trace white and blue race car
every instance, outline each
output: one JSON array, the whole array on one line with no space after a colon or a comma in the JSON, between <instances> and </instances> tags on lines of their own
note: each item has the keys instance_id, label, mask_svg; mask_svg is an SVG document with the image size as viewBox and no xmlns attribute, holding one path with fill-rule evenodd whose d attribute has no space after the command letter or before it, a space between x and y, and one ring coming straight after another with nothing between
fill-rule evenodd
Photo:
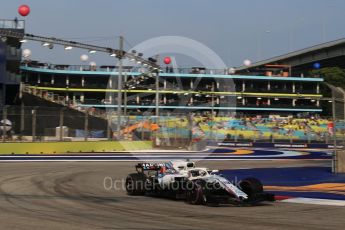
<instances>
[{"instance_id":1,"label":"white and blue race car","mask_svg":"<svg viewBox=\"0 0 345 230\"><path fill-rule=\"evenodd\" d=\"M164 163L140 163L136 165L136 173L129 174L126 179L126 190L129 195L145 195L169 197L186 200L189 204L211 204L215 205L224 204L231 204L238 205L249 204L253 205L265 201L274 201L274 194L264 193L262 184L257 178L247 178L242 180L235 184L219 174L218 170L210 170L206 168L196 167L194 162L177 160Z\"/></svg>"}]
</instances>

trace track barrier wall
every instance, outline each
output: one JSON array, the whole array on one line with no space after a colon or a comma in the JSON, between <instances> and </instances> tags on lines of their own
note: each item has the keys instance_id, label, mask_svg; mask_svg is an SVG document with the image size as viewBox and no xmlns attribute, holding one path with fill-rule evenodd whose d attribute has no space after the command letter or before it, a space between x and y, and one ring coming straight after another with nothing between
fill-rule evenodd
<instances>
[{"instance_id":1,"label":"track barrier wall","mask_svg":"<svg viewBox=\"0 0 345 230\"><path fill-rule=\"evenodd\" d=\"M266 148L311 148L330 149L334 149L334 145L328 144L317 144L297 143L272 143L266 142L268 143L262 142L257 142L259 143L253 142L214 142L210 141L207 145L209 146L230 147L245 147ZM343 148L343 145L337 145L337 148Z\"/></svg>"},{"instance_id":2,"label":"track barrier wall","mask_svg":"<svg viewBox=\"0 0 345 230\"><path fill-rule=\"evenodd\" d=\"M144 150L148 150L152 149L152 141L95 141L91 142L42 142L20 143L0 143L0 154L59 154L68 153L107 152L127 151Z\"/></svg>"}]
</instances>

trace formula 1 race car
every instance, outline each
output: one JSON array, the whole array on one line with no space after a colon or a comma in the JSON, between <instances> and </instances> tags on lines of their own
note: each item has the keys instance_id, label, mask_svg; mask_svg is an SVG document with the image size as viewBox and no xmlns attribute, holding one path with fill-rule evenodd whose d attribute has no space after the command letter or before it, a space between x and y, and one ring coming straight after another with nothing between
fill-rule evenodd
<instances>
[{"instance_id":1,"label":"formula 1 race car","mask_svg":"<svg viewBox=\"0 0 345 230\"><path fill-rule=\"evenodd\" d=\"M126 179L126 190L129 195L147 195L165 197L170 197L187 201L188 203L197 205L202 204L212 205L227 204L242 205L246 204L253 205L265 201L274 201L274 194L264 193L262 184L257 178L247 178L242 180L236 184L231 182L220 174L218 170L209 170L205 168L196 167L194 162L176 160L164 163L140 163L136 165L136 173L129 174Z\"/></svg>"}]
</instances>

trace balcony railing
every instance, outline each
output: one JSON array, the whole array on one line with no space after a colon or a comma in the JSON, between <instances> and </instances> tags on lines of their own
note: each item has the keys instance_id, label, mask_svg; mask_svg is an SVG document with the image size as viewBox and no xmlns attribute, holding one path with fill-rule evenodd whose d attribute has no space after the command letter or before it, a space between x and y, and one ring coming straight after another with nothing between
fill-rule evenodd
<instances>
[{"instance_id":1,"label":"balcony railing","mask_svg":"<svg viewBox=\"0 0 345 230\"><path fill-rule=\"evenodd\" d=\"M75 71L84 71L105 72L109 73L114 72L118 72L118 66L101 66L79 65L63 65L33 62L23 64L23 67L37 68L54 70ZM239 73L231 74L227 68L223 69L217 69L195 68L163 68L161 69L161 73L170 74L191 74L222 75L229 75L252 76L265 76L265 72L259 73L253 73L249 72L245 73ZM138 66L123 66L123 73L143 73L148 72L146 68ZM280 76L266 76L269 77L281 77L288 78L285 76ZM311 77L321 77L319 76L308 76ZM299 77L298 75L294 77ZM308 77L307 75L303 77Z\"/></svg>"},{"instance_id":2,"label":"balcony railing","mask_svg":"<svg viewBox=\"0 0 345 230\"><path fill-rule=\"evenodd\" d=\"M1 20L0 18L0 28L3 29L24 29L25 27L25 21L23 20Z\"/></svg>"}]
</instances>

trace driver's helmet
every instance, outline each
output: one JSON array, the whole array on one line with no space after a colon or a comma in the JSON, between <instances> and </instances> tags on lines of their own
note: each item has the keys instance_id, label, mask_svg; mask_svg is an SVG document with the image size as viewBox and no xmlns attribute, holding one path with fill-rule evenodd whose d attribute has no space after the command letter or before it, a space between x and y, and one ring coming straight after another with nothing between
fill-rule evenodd
<instances>
[{"instance_id":1,"label":"driver's helmet","mask_svg":"<svg viewBox=\"0 0 345 230\"><path fill-rule=\"evenodd\" d=\"M166 170L166 167L164 166L163 165L160 169L159 173L161 174L165 174Z\"/></svg>"},{"instance_id":2,"label":"driver's helmet","mask_svg":"<svg viewBox=\"0 0 345 230\"><path fill-rule=\"evenodd\" d=\"M200 175L199 172L200 171L194 170L193 170L190 172L192 177L196 177Z\"/></svg>"}]
</instances>

